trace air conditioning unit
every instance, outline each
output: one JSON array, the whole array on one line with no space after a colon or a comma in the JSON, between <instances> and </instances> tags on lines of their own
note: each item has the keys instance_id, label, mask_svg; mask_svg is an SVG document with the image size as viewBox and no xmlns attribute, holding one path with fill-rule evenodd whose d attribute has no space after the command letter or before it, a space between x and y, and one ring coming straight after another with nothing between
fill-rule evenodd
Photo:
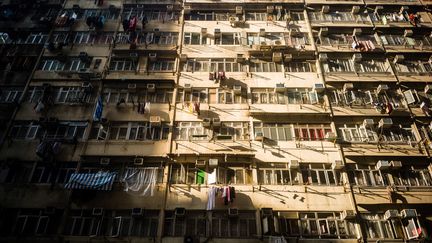
<instances>
[{"instance_id":1,"label":"air conditioning unit","mask_svg":"<svg viewBox=\"0 0 432 243\"><path fill-rule=\"evenodd\" d=\"M133 53L129 53L129 56L132 58L138 58L139 56L137 52L131 52Z\"/></svg>"},{"instance_id":2,"label":"air conditioning unit","mask_svg":"<svg viewBox=\"0 0 432 243\"><path fill-rule=\"evenodd\" d=\"M283 54L284 60L284 62L291 62L293 58L292 54Z\"/></svg>"},{"instance_id":3,"label":"air conditioning unit","mask_svg":"<svg viewBox=\"0 0 432 243\"><path fill-rule=\"evenodd\" d=\"M239 18L234 16L230 16L229 18L229 22L232 24L238 21L239 19Z\"/></svg>"},{"instance_id":4,"label":"air conditioning unit","mask_svg":"<svg viewBox=\"0 0 432 243\"><path fill-rule=\"evenodd\" d=\"M267 6L266 10L267 8L267 13L273 13L274 11L274 6Z\"/></svg>"},{"instance_id":5,"label":"air conditioning unit","mask_svg":"<svg viewBox=\"0 0 432 243\"><path fill-rule=\"evenodd\" d=\"M273 52L272 57L272 61L277 63L282 62L282 53L280 52Z\"/></svg>"},{"instance_id":6,"label":"air conditioning unit","mask_svg":"<svg viewBox=\"0 0 432 243\"><path fill-rule=\"evenodd\" d=\"M238 63L243 63L247 60L246 59L243 54L237 54L236 61Z\"/></svg>"},{"instance_id":7,"label":"air conditioning unit","mask_svg":"<svg viewBox=\"0 0 432 243\"><path fill-rule=\"evenodd\" d=\"M404 55L396 55L394 58L393 62L396 63L402 63L404 60Z\"/></svg>"},{"instance_id":8,"label":"air conditioning unit","mask_svg":"<svg viewBox=\"0 0 432 243\"><path fill-rule=\"evenodd\" d=\"M352 9L351 13L352 11L352 14L358 14L360 11L360 6L353 6Z\"/></svg>"},{"instance_id":9,"label":"air conditioning unit","mask_svg":"<svg viewBox=\"0 0 432 243\"><path fill-rule=\"evenodd\" d=\"M218 166L218 159L209 159L209 166Z\"/></svg>"},{"instance_id":10,"label":"air conditioning unit","mask_svg":"<svg viewBox=\"0 0 432 243\"><path fill-rule=\"evenodd\" d=\"M341 212L341 218L342 220L346 220L355 219L356 217L355 211L353 210L345 210Z\"/></svg>"},{"instance_id":11,"label":"air conditioning unit","mask_svg":"<svg viewBox=\"0 0 432 243\"><path fill-rule=\"evenodd\" d=\"M183 11L184 9L184 14L190 14L191 10L191 6L189 5L185 5Z\"/></svg>"},{"instance_id":12,"label":"air conditioning unit","mask_svg":"<svg viewBox=\"0 0 432 243\"><path fill-rule=\"evenodd\" d=\"M261 28L259 31L259 35L262 36L266 36L266 32L264 28Z\"/></svg>"},{"instance_id":13,"label":"air conditioning unit","mask_svg":"<svg viewBox=\"0 0 432 243\"><path fill-rule=\"evenodd\" d=\"M189 83L185 83L183 87L184 91L191 91L192 89L192 85Z\"/></svg>"},{"instance_id":14,"label":"air conditioning unit","mask_svg":"<svg viewBox=\"0 0 432 243\"><path fill-rule=\"evenodd\" d=\"M138 217L143 216L144 212L144 209L142 208L133 208L131 211L131 216Z\"/></svg>"},{"instance_id":15,"label":"air conditioning unit","mask_svg":"<svg viewBox=\"0 0 432 243\"><path fill-rule=\"evenodd\" d=\"M318 58L320 62L327 62L328 60L328 55L325 53L320 53Z\"/></svg>"},{"instance_id":16,"label":"air conditioning unit","mask_svg":"<svg viewBox=\"0 0 432 243\"><path fill-rule=\"evenodd\" d=\"M276 84L274 91L275 92L284 92L285 90L285 84L283 83L280 83Z\"/></svg>"},{"instance_id":17,"label":"air conditioning unit","mask_svg":"<svg viewBox=\"0 0 432 243\"><path fill-rule=\"evenodd\" d=\"M174 8L174 6L170 4L168 5L166 5L167 11L168 12L172 12Z\"/></svg>"},{"instance_id":18,"label":"air conditioning unit","mask_svg":"<svg viewBox=\"0 0 432 243\"><path fill-rule=\"evenodd\" d=\"M389 89L388 85L384 84L382 84L378 86L376 91L377 91L378 94L381 94L388 90L389 90Z\"/></svg>"},{"instance_id":19,"label":"air conditioning unit","mask_svg":"<svg viewBox=\"0 0 432 243\"><path fill-rule=\"evenodd\" d=\"M95 216L102 216L103 214L103 208L93 208L92 211L92 215Z\"/></svg>"},{"instance_id":20,"label":"air conditioning unit","mask_svg":"<svg viewBox=\"0 0 432 243\"><path fill-rule=\"evenodd\" d=\"M325 90L325 85L321 83L316 83L314 84L313 85L313 90L317 92L318 93L324 92Z\"/></svg>"},{"instance_id":21,"label":"air conditioning unit","mask_svg":"<svg viewBox=\"0 0 432 243\"><path fill-rule=\"evenodd\" d=\"M344 168L344 166L341 160L336 160L332 162L331 168L334 170L339 170Z\"/></svg>"},{"instance_id":22,"label":"air conditioning unit","mask_svg":"<svg viewBox=\"0 0 432 243\"><path fill-rule=\"evenodd\" d=\"M240 85L234 85L233 88L234 94L241 94L242 88Z\"/></svg>"},{"instance_id":23,"label":"air conditioning unit","mask_svg":"<svg viewBox=\"0 0 432 243\"><path fill-rule=\"evenodd\" d=\"M151 126L160 127L161 125L161 117L159 116L150 116L150 124Z\"/></svg>"},{"instance_id":24,"label":"air conditioning unit","mask_svg":"<svg viewBox=\"0 0 432 243\"><path fill-rule=\"evenodd\" d=\"M54 207L46 207L44 210L44 214L47 215L51 215L55 214L56 210L56 208Z\"/></svg>"},{"instance_id":25,"label":"air conditioning unit","mask_svg":"<svg viewBox=\"0 0 432 243\"><path fill-rule=\"evenodd\" d=\"M383 118L379 121L378 126L380 128L388 128L392 126L393 124L393 122L391 118Z\"/></svg>"},{"instance_id":26,"label":"air conditioning unit","mask_svg":"<svg viewBox=\"0 0 432 243\"><path fill-rule=\"evenodd\" d=\"M152 61L156 61L157 59L157 53L149 53L149 60Z\"/></svg>"},{"instance_id":27,"label":"air conditioning unit","mask_svg":"<svg viewBox=\"0 0 432 243\"><path fill-rule=\"evenodd\" d=\"M318 33L319 38L320 37L327 36L328 34L329 29L327 27L324 27L320 28L320 29Z\"/></svg>"},{"instance_id":28,"label":"air conditioning unit","mask_svg":"<svg viewBox=\"0 0 432 243\"><path fill-rule=\"evenodd\" d=\"M175 208L174 213L175 216L178 217L184 217L185 215L186 209L184 208Z\"/></svg>"},{"instance_id":29,"label":"air conditioning unit","mask_svg":"<svg viewBox=\"0 0 432 243\"><path fill-rule=\"evenodd\" d=\"M299 168L299 161L297 160L290 160L289 165L289 169L295 169Z\"/></svg>"},{"instance_id":30,"label":"air conditioning unit","mask_svg":"<svg viewBox=\"0 0 432 243\"><path fill-rule=\"evenodd\" d=\"M256 132L255 135L255 141L263 141L264 139L264 134L261 132Z\"/></svg>"},{"instance_id":31,"label":"air conditioning unit","mask_svg":"<svg viewBox=\"0 0 432 243\"><path fill-rule=\"evenodd\" d=\"M144 161L144 159L142 158L134 158L134 163L133 161L134 165L143 165Z\"/></svg>"},{"instance_id":32,"label":"air conditioning unit","mask_svg":"<svg viewBox=\"0 0 432 243\"><path fill-rule=\"evenodd\" d=\"M271 208L261 208L261 215L263 218L266 217L273 217L273 209Z\"/></svg>"},{"instance_id":33,"label":"air conditioning unit","mask_svg":"<svg viewBox=\"0 0 432 243\"><path fill-rule=\"evenodd\" d=\"M147 91L147 92L152 93L154 93L156 88L155 89L155 84L151 83L152 84L148 84L146 85Z\"/></svg>"},{"instance_id":34,"label":"air conditioning unit","mask_svg":"<svg viewBox=\"0 0 432 243\"><path fill-rule=\"evenodd\" d=\"M180 58L179 56L181 62L186 62L187 60L187 55L185 54L180 54Z\"/></svg>"},{"instance_id":35,"label":"air conditioning unit","mask_svg":"<svg viewBox=\"0 0 432 243\"><path fill-rule=\"evenodd\" d=\"M389 161L385 160L379 160L376 164L375 168L378 170L385 170L390 169L391 165Z\"/></svg>"},{"instance_id":36,"label":"air conditioning unit","mask_svg":"<svg viewBox=\"0 0 432 243\"><path fill-rule=\"evenodd\" d=\"M218 118L213 118L212 123L213 127L220 127L221 125L221 120Z\"/></svg>"},{"instance_id":37,"label":"air conditioning unit","mask_svg":"<svg viewBox=\"0 0 432 243\"><path fill-rule=\"evenodd\" d=\"M231 217L237 217L238 215L238 209L236 208L228 208L228 216Z\"/></svg>"},{"instance_id":38,"label":"air conditioning unit","mask_svg":"<svg viewBox=\"0 0 432 243\"><path fill-rule=\"evenodd\" d=\"M214 29L214 36L216 37L220 37L221 35L221 30L219 28L215 28L217 29Z\"/></svg>"},{"instance_id":39,"label":"air conditioning unit","mask_svg":"<svg viewBox=\"0 0 432 243\"><path fill-rule=\"evenodd\" d=\"M196 160L195 166L198 167L205 167L206 165L206 161L204 160Z\"/></svg>"},{"instance_id":40,"label":"air conditioning unit","mask_svg":"<svg viewBox=\"0 0 432 243\"><path fill-rule=\"evenodd\" d=\"M392 169L398 169L402 168L402 162L400 161L392 161L390 162Z\"/></svg>"},{"instance_id":41,"label":"air conditioning unit","mask_svg":"<svg viewBox=\"0 0 432 243\"><path fill-rule=\"evenodd\" d=\"M362 54L358 53L354 53L352 59L352 61L357 63L362 61Z\"/></svg>"},{"instance_id":42,"label":"air conditioning unit","mask_svg":"<svg viewBox=\"0 0 432 243\"><path fill-rule=\"evenodd\" d=\"M362 29L360 28L354 28L353 32L353 36L360 36L362 33Z\"/></svg>"},{"instance_id":43,"label":"air conditioning unit","mask_svg":"<svg viewBox=\"0 0 432 243\"><path fill-rule=\"evenodd\" d=\"M135 84L130 83L129 85L128 83L128 91L131 92L136 92L137 85Z\"/></svg>"},{"instance_id":44,"label":"air conditioning unit","mask_svg":"<svg viewBox=\"0 0 432 243\"><path fill-rule=\"evenodd\" d=\"M394 209L390 209L386 211L385 211L384 215L384 219L387 220L397 218L399 218L399 214L398 210Z\"/></svg>"},{"instance_id":45,"label":"air conditioning unit","mask_svg":"<svg viewBox=\"0 0 432 243\"><path fill-rule=\"evenodd\" d=\"M201 28L201 34L204 36L206 36L208 32L207 33L207 28Z\"/></svg>"},{"instance_id":46,"label":"air conditioning unit","mask_svg":"<svg viewBox=\"0 0 432 243\"><path fill-rule=\"evenodd\" d=\"M406 29L404 32L404 37L409 37L413 35L413 31L409 29Z\"/></svg>"},{"instance_id":47,"label":"air conditioning unit","mask_svg":"<svg viewBox=\"0 0 432 243\"><path fill-rule=\"evenodd\" d=\"M336 133L332 132L327 132L325 135L325 139L328 141L334 142L335 140L336 142L337 137Z\"/></svg>"},{"instance_id":48,"label":"air conditioning unit","mask_svg":"<svg viewBox=\"0 0 432 243\"><path fill-rule=\"evenodd\" d=\"M203 127L210 127L211 125L211 119L209 118L204 118L202 123Z\"/></svg>"},{"instance_id":49,"label":"air conditioning unit","mask_svg":"<svg viewBox=\"0 0 432 243\"><path fill-rule=\"evenodd\" d=\"M329 13L330 9L330 6L328 5L323 5L321 11L323 13Z\"/></svg>"},{"instance_id":50,"label":"air conditioning unit","mask_svg":"<svg viewBox=\"0 0 432 243\"><path fill-rule=\"evenodd\" d=\"M417 214L416 209L403 209L400 214L402 218L413 218L417 217Z\"/></svg>"},{"instance_id":51,"label":"air conditioning unit","mask_svg":"<svg viewBox=\"0 0 432 243\"><path fill-rule=\"evenodd\" d=\"M364 119L363 122L363 126L367 128L373 128L373 127L375 124L374 120L372 119Z\"/></svg>"},{"instance_id":52,"label":"air conditioning unit","mask_svg":"<svg viewBox=\"0 0 432 243\"><path fill-rule=\"evenodd\" d=\"M110 163L110 158L105 157L101 157L103 158L100 158L100 164L103 165L109 165Z\"/></svg>"},{"instance_id":53,"label":"air conditioning unit","mask_svg":"<svg viewBox=\"0 0 432 243\"><path fill-rule=\"evenodd\" d=\"M158 28L154 28L153 31L154 35L156 36L160 36L160 29Z\"/></svg>"},{"instance_id":54,"label":"air conditioning unit","mask_svg":"<svg viewBox=\"0 0 432 243\"><path fill-rule=\"evenodd\" d=\"M343 86L343 91L346 92L353 89L354 87L353 83L345 83Z\"/></svg>"},{"instance_id":55,"label":"air conditioning unit","mask_svg":"<svg viewBox=\"0 0 432 243\"><path fill-rule=\"evenodd\" d=\"M243 7L241 6L236 6L235 9L236 14L240 15L243 14Z\"/></svg>"},{"instance_id":56,"label":"air conditioning unit","mask_svg":"<svg viewBox=\"0 0 432 243\"><path fill-rule=\"evenodd\" d=\"M426 86L425 84L424 92L427 94L431 94L432 92L432 85L431 84L427 84Z\"/></svg>"}]
</instances>

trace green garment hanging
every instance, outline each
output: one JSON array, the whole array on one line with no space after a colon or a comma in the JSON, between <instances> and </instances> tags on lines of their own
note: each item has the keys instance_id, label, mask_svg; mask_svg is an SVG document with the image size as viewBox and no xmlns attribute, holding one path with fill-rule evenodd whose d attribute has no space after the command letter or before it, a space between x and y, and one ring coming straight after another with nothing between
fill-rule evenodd
<instances>
[{"instance_id":1,"label":"green garment hanging","mask_svg":"<svg viewBox=\"0 0 432 243\"><path fill-rule=\"evenodd\" d=\"M196 184L204 184L205 176L205 171L199 170L198 170L196 178Z\"/></svg>"}]
</instances>

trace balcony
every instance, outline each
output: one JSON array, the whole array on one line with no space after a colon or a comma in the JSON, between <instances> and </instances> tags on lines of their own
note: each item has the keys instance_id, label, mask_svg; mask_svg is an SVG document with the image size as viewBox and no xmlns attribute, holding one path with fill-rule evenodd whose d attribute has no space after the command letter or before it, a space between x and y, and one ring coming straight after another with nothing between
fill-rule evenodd
<instances>
[{"instance_id":1,"label":"balcony","mask_svg":"<svg viewBox=\"0 0 432 243\"><path fill-rule=\"evenodd\" d=\"M353 10L340 8L334 6L326 5L322 6L316 6L314 12L308 12L309 18L311 22L312 27L369 27L373 27L372 21L369 15L360 9L359 6L353 6Z\"/></svg>"},{"instance_id":2,"label":"balcony","mask_svg":"<svg viewBox=\"0 0 432 243\"><path fill-rule=\"evenodd\" d=\"M380 36L381 43L385 46L387 52L432 52L432 38L427 35L417 34L413 35L413 32L409 30L405 30L405 32L401 34L385 34Z\"/></svg>"},{"instance_id":3,"label":"balcony","mask_svg":"<svg viewBox=\"0 0 432 243\"><path fill-rule=\"evenodd\" d=\"M334 115L341 116L385 116L390 115L407 116L409 115L409 111L406 106L402 96L395 87L390 88L388 85L379 85L375 88L367 87L358 83L346 83L343 88L341 87L337 89L332 89L329 95L330 103L331 101Z\"/></svg>"},{"instance_id":4,"label":"balcony","mask_svg":"<svg viewBox=\"0 0 432 243\"><path fill-rule=\"evenodd\" d=\"M363 123L351 124L341 124L337 125L339 134L338 140L343 148L344 150L344 154L351 157L368 155L371 156L399 156L403 157L410 156L426 156L426 152L424 147L416 136L411 125L399 124L397 120L389 118L382 118L378 122L373 119L365 119Z\"/></svg>"},{"instance_id":5,"label":"balcony","mask_svg":"<svg viewBox=\"0 0 432 243\"><path fill-rule=\"evenodd\" d=\"M359 28L356 28L350 31L346 31L341 34L341 30L337 29L338 33L333 33L332 34L333 30L326 28L317 29L316 44L320 52L358 52L362 53L367 52L380 52L385 51L383 47L377 40L377 36L373 33L367 30L363 30Z\"/></svg>"},{"instance_id":6,"label":"balcony","mask_svg":"<svg viewBox=\"0 0 432 243\"><path fill-rule=\"evenodd\" d=\"M383 59L377 55L354 53L351 57L347 54L341 55L320 54L320 58L323 63L323 67L325 75L326 82L346 82L347 80L355 82L367 81L376 82L396 82L396 78L394 77L392 69L389 63L386 59ZM328 56L328 62L326 59Z\"/></svg>"},{"instance_id":7,"label":"balcony","mask_svg":"<svg viewBox=\"0 0 432 243\"><path fill-rule=\"evenodd\" d=\"M400 82L430 82L430 76L432 72L432 66L428 59L427 60L428 56L411 54L411 55L405 54L407 55L395 55L393 59L394 68Z\"/></svg>"}]
</instances>

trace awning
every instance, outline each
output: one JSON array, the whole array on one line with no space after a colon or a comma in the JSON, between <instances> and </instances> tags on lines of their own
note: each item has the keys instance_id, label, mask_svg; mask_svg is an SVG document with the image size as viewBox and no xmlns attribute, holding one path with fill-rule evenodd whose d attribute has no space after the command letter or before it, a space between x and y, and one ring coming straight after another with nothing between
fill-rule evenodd
<instances>
[{"instance_id":1,"label":"awning","mask_svg":"<svg viewBox=\"0 0 432 243\"><path fill-rule=\"evenodd\" d=\"M103 190L107 191L112 189L112 186L117 172L98 172L96 173L73 173L68 181L65 185L65 189L82 189L99 190Z\"/></svg>"}]
</instances>

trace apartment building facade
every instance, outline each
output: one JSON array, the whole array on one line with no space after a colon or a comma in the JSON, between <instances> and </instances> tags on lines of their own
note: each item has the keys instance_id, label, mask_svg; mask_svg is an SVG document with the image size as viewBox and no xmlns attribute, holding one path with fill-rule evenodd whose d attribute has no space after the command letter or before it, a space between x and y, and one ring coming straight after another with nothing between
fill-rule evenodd
<instances>
[{"instance_id":1,"label":"apartment building facade","mask_svg":"<svg viewBox=\"0 0 432 243\"><path fill-rule=\"evenodd\" d=\"M99 0L67 0L63 1L38 1L32 5L5 1L2 5L1 62L4 69L0 97L1 120L0 175L0 242L342 242L429 242L432 225L431 103L432 16L428 1L414 0L393 1L373 0L333 1L329 0L235 1L187 0L183 1ZM18 28L10 29L11 24L28 17Z\"/></svg>"}]
</instances>

